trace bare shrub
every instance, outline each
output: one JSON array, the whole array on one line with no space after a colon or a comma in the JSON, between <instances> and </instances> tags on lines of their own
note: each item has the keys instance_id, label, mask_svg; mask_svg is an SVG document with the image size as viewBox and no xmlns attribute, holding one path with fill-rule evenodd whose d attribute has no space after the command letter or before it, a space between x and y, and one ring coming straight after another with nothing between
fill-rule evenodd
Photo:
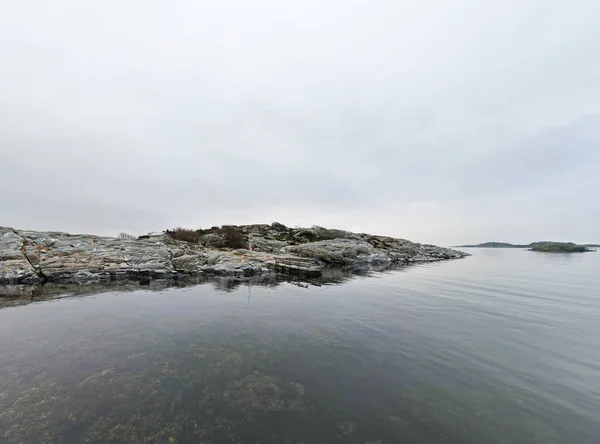
<instances>
[{"instance_id":1,"label":"bare shrub","mask_svg":"<svg viewBox=\"0 0 600 444\"><path fill-rule=\"evenodd\" d=\"M195 243L199 242L200 238L200 230L192 230L179 227L172 230L167 230L167 234L171 236L175 240L184 241L186 242Z\"/></svg>"},{"instance_id":2,"label":"bare shrub","mask_svg":"<svg viewBox=\"0 0 600 444\"><path fill-rule=\"evenodd\" d=\"M119 240L120 239L136 239L136 237L128 233L122 232L118 235Z\"/></svg>"},{"instance_id":3,"label":"bare shrub","mask_svg":"<svg viewBox=\"0 0 600 444\"><path fill-rule=\"evenodd\" d=\"M242 232L239 227L235 226L223 226L222 231L225 247L237 249L247 247L247 239Z\"/></svg>"}]
</instances>

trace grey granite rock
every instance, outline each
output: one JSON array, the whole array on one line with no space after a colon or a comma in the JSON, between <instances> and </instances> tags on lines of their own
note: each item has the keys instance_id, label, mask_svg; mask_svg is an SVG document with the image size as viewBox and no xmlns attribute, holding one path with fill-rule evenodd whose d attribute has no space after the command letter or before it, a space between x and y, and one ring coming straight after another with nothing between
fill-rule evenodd
<instances>
[{"instance_id":1,"label":"grey granite rock","mask_svg":"<svg viewBox=\"0 0 600 444\"><path fill-rule=\"evenodd\" d=\"M144 236L137 239L104 237L53 232L38 232L17 230L0 226L0 284L23 284L40 282L73 283L100 282L123 279L146 281L154 279L208 274L249 276L268 272L278 258L299 256L316 259L324 266L332 265L404 263L425 262L465 257L465 253L435 246L417 244L406 240L326 229L321 227L303 228L289 228L280 224L239 226L253 250L214 249L214 238L205 243L203 238L199 244L176 241L167 234Z\"/></svg>"},{"instance_id":2,"label":"grey granite rock","mask_svg":"<svg viewBox=\"0 0 600 444\"><path fill-rule=\"evenodd\" d=\"M362 240L357 240L341 238L339 239L327 240L284 247L283 251L287 253L293 253L303 257L307 257L319 260L328 264L337 264L341 265L353 263L362 257L365 258L376 253L375 248L368 243Z\"/></svg>"},{"instance_id":3,"label":"grey granite rock","mask_svg":"<svg viewBox=\"0 0 600 444\"><path fill-rule=\"evenodd\" d=\"M32 283L36 282L42 279L38 274L38 272L30 262L25 254L25 245L22 237L13 230L0 228L0 283L9 283L13 282Z\"/></svg>"}]
</instances>

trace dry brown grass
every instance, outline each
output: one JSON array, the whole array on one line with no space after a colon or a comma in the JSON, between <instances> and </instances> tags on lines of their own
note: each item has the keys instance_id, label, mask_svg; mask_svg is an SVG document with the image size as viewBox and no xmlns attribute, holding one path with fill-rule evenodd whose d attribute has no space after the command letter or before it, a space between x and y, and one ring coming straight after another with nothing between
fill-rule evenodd
<instances>
[{"instance_id":1,"label":"dry brown grass","mask_svg":"<svg viewBox=\"0 0 600 444\"><path fill-rule=\"evenodd\" d=\"M226 247L235 249L247 247L247 240L239 228L235 226L223 226L222 229L225 245Z\"/></svg>"},{"instance_id":2,"label":"dry brown grass","mask_svg":"<svg viewBox=\"0 0 600 444\"><path fill-rule=\"evenodd\" d=\"M172 230L167 230L167 234L171 236L173 239L186 242L195 243L199 242L200 238L200 234L198 230L194 230L179 227Z\"/></svg>"}]
</instances>

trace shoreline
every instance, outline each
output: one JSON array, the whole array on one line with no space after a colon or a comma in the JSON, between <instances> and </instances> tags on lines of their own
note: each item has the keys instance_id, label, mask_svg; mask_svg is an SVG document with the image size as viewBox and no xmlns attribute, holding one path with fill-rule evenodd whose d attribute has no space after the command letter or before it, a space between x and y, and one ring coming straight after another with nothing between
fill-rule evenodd
<instances>
[{"instance_id":1,"label":"shoreline","mask_svg":"<svg viewBox=\"0 0 600 444\"><path fill-rule=\"evenodd\" d=\"M253 276L283 271L276 266L281 260L310 260L312 270L321 270L328 266L349 266L387 264L410 264L462 258L470 254L451 249L415 243L402 239L314 227L310 228L289 228L277 223L269 225L251 225L235 227L250 248L226 248L221 246L218 231L213 230L196 242L177 241L168 233L130 238L103 237L85 234L27 231L0 226L0 285L41 284L48 282L66 284L98 283L125 280L141 282L209 275L218 276Z\"/></svg>"}]
</instances>

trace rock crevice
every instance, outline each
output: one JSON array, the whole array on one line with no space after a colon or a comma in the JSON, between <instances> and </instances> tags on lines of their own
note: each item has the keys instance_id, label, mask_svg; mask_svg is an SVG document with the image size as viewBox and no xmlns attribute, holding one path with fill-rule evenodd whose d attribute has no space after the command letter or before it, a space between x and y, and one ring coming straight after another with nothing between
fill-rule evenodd
<instances>
[{"instance_id":1,"label":"rock crevice","mask_svg":"<svg viewBox=\"0 0 600 444\"><path fill-rule=\"evenodd\" d=\"M22 243L20 249L22 254L25 259L29 264L39 278L41 283L44 283L48 281L47 276L43 272L39 263L37 267L36 266L31 259L27 251L27 242L25 238L19 234L18 230L13 230L14 234L21 238Z\"/></svg>"}]
</instances>

